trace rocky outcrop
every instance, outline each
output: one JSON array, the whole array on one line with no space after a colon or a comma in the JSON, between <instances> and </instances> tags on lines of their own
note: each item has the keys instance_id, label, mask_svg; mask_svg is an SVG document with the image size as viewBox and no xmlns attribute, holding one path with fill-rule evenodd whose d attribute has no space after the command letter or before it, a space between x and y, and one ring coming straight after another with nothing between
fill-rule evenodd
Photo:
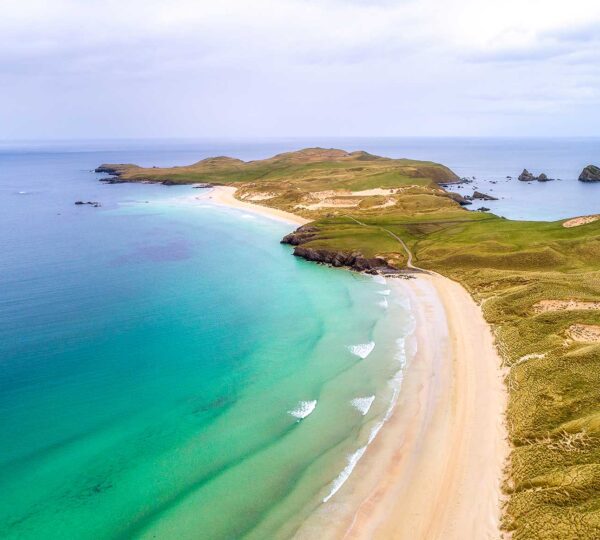
<instances>
[{"instance_id":1,"label":"rocky outcrop","mask_svg":"<svg viewBox=\"0 0 600 540\"><path fill-rule=\"evenodd\" d=\"M487 194L477 191L475 191L472 196L470 196L464 197L468 200L480 200L493 201L498 200L497 198Z\"/></svg>"},{"instance_id":2,"label":"rocky outcrop","mask_svg":"<svg viewBox=\"0 0 600 540\"><path fill-rule=\"evenodd\" d=\"M296 246L301 244L306 243L316 238L318 234L319 230L317 227L308 224L300 227L293 232L285 236L281 241L282 244L287 244Z\"/></svg>"},{"instance_id":3,"label":"rocky outcrop","mask_svg":"<svg viewBox=\"0 0 600 540\"><path fill-rule=\"evenodd\" d=\"M77 201L73 204L78 205L89 205L96 208L101 206L101 203L100 203L96 201L86 201L88 202L81 201Z\"/></svg>"},{"instance_id":4,"label":"rocky outcrop","mask_svg":"<svg viewBox=\"0 0 600 540\"><path fill-rule=\"evenodd\" d=\"M397 269L389 265L386 260L379 257L369 258L364 257L360 252L355 252L349 253L341 251L337 251L321 248L316 248L296 246L293 253L296 256L301 257L307 260L330 265L334 267L348 267L357 271L375 274L382 273L398 273Z\"/></svg>"},{"instance_id":5,"label":"rocky outcrop","mask_svg":"<svg viewBox=\"0 0 600 540\"><path fill-rule=\"evenodd\" d=\"M380 257L375 257L369 258L365 257L359 252L347 252L324 248L312 247L303 245L317 238L319 232L319 228L309 225L303 225L293 232L285 236L281 241L281 243L295 246L293 255L314 262L330 265L336 267L348 267L356 271L374 274L382 273L386 274L399 273L398 269L392 266L384 259Z\"/></svg>"},{"instance_id":6,"label":"rocky outcrop","mask_svg":"<svg viewBox=\"0 0 600 540\"><path fill-rule=\"evenodd\" d=\"M519 175L518 180L521 181L533 181L536 179L532 173L531 173L526 169L524 169L522 173Z\"/></svg>"},{"instance_id":7,"label":"rocky outcrop","mask_svg":"<svg viewBox=\"0 0 600 540\"><path fill-rule=\"evenodd\" d=\"M598 167L593 165L589 165L584 168L579 177L579 181L586 182L600 182L600 167Z\"/></svg>"},{"instance_id":8,"label":"rocky outcrop","mask_svg":"<svg viewBox=\"0 0 600 540\"><path fill-rule=\"evenodd\" d=\"M116 176L119 176L121 173L121 169L116 165L112 165L102 164L93 171L96 173L104 173Z\"/></svg>"},{"instance_id":9,"label":"rocky outcrop","mask_svg":"<svg viewBox=\"0 0 600 540\"><path fill-rule=\"evenodd\" d=\"M526 169L524 169L522 173L519 175L518 180L528 182L533 181L537 181L544 182L553 180L552 178L548 178L546 174L542 172L539 176L535 176Z\"/></svg>"}]
</instances>

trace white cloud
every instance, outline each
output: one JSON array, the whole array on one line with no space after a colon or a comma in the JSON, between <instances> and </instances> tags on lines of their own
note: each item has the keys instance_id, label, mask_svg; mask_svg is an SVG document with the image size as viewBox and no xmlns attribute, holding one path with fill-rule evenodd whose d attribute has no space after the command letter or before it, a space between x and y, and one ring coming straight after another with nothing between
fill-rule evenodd
<instances>
[{"instance_id":1,"label":"white cloud","mask_svg":"<svg viewBox=\"0 0 600 540\"><path fill-rule=\"evenodd\" d=\"M520 133L542 134L551 112L554 127L562 116L569 130L595 117L598 126L598 91L600 44L595 31L600 20L600 2L586 0L557 1L477 0L254 0L223 0L216 2L201 0L4 0L0 5L0 136L134 136L319 135L503 134Z\"/></svg>"}]
</instances>

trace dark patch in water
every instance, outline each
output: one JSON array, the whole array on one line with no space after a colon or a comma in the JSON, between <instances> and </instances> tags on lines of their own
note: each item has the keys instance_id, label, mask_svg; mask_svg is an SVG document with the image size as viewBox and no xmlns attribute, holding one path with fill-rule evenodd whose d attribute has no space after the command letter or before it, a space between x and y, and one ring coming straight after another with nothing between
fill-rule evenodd
<instances>
[{"instance_id":1,"label":"dark patch in water","mask_svg":"<svg viewBox=\"0 0 600 540\"><path fill-rule=\"evenodd\" d=\"M159 244L144 245L135 247L131 253L117 257L112 261L114 265L118 265L142 262L175 262L189 259L193 256L190 244L183 240L173 240L165 243Z\"/></svg>"}]
</instances>

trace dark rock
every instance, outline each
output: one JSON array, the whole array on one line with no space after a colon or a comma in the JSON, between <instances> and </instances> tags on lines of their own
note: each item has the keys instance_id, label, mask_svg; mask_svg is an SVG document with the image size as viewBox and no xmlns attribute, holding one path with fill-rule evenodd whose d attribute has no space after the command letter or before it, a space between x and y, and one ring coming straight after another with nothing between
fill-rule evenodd
<instances>
[{"instance_id":1,"label":"dark rock","mask_svg":"<svg viewBox=\"0 0 600 540\"><path fill-rule=\"evenodd\" d=\"M490 209L486 207L483 207L483 206L479 208L478 207L477 211L484 212L490 211Z\"/></svg>"},{"instance_id":2,"label":"dark rock","mask_svg":"<svg viewBox=\"0 0 600 540\"><path fill-rule=\"evenodd\" d=\"M293 232L285 236L281 241L282 244L287 244L297 246L310 241L310 240L315 239L319 231L317 227L309 225L303 225Z\"/></svg>"},{"instance_id":3,"label":"dark rock","mask_svg":"<svg viewBox=\"0 0 600 540\"><path fill-rule=\"evenodd\" d=\"M398 272L397 270L389 265L386 260L379 257L370 258L366 258L359 252L354 252L350 253L320 248L313 248L296 246L293 252L294 256L300 257L310 261L326 264L335 267L348 267L360 272L379 273L379 272L390 273Z\"/></svg>"},{"instance_id":4,"label":"dark rock","mask_svg":"<svg viewBox=\"0 0 600 540\"><path fill-rule=\"evenodd\" d=\"M489 201L498 200L498 199L490 195L476 191L472 194L472 199L486 200Z\"/></svg>"},{"instance_id":5,"label":"dark rock","mask_svg":"<svg viewBox=\"0 0 600 540\"><path fill-rule=\"evenodd\" d=\"M94 172L97 173L106 173L112 175L119 176L121 173L119 169L106 165L101 165L95 169Z\"/></svg>"},{"instance_id":6,"label":"dark rock","mask_svg":"<svg viewBox=\"0 0 600 540\"><path fill-rule=\"evenodd\" d=\"M125 181L121 179L117 176L113 176L115 177L110 177L100 178L99 181L107 184L111 184L126 183Z\"/></svg>"},{"instance_id":7,"label":"dark rock","mask_svg":"<svg viewBox=\"0 0 600 540\"><path fill-rule=\"evenodd\" d=\"M88 202L81 201L77 201L73 204L78 205L89 205L97 208L98 207L102 206L101 205L99 202L95 201L86 201Z\"/></svg>"},{"instance_id":8,"label":"dark rock","mask_svg":"<svg viewBox=\"0 0 600 540\"><path fill-rule=\"evenodd\" d=\"M535 179L534 175L530 173L527 169L524 169L522 173L519 175L518 180L521 181L531 181L535 180Z\"/></svg>"},{"instance_id":9,"label":"dark rock","mask_svg":"<svg viewBox=\"0 0 600 540\"><path fill-rule=\"evenodd\" d=\"M199 183L201 184L194 185L193 188L196 189L202 189L209 188L213 187L213 185L209 183Z\"/></svg>"},{"instance_id":10,"label":"dark rock","mask_svg":"<svg viewBox=\"0 0 600 540\"><path fill-rule=\"evenodd\" d=\"M536 181L536 180L541 182L552 181L553 179L547 177L546 173L541 173L538 177L535 176L526 169L524 169L520 176L517 178L521 181Z\"/></svg>"},{"instance_id":11,"label":"dark rock","mask_svg":"<svg viewBox=\"0 0 600 540\"><path fill-rule=\"evenodd\" d=\"M593 165L589 165L584 168L579 177L579 181L586 182L600 182L600 167L598 167Z\"/></svg>"}]
</instances>

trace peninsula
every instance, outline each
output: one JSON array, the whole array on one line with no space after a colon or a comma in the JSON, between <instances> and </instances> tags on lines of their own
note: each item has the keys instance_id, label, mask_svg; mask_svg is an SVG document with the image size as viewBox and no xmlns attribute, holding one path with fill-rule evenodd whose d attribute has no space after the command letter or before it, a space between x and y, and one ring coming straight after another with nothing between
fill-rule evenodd
<instances>
[{"instance_id":1,"label":"peninsula","mask_svg":"<svg viewBox=\"0 0 600 540\"><path fill-rule=\"evenodd\" d=\"M365 484L362 501L347 521L341 520L337 534L351 523L353 537L405 538L494 538L506 533L516 540L555 538L598 539L600 532L600 335L600 224L595 215L554 222L511 221L492 214L464 210L464 198L441 187L460 180L450 169L437 163L374 156L369 153L313 148L248 162L225 157L209 158L187 167L149 168L118 164L102 164L96 171L109 174L109 182L152 182L213 185L221 201L264 208L282 217L292 215L299 228L282 241L293 245L295 256L370 273L408 275L417 279L398 280L420 304L431 302L432 295L440 299L446 317L420 310L420 326L429 325L419 342L426 360L418 371L409 367L407 386L417 400L400 402L383 439L398 446L401 432L405 434L404 446L380 451L381 459L366 459L363 466L385 462L387 473ZM448 324L450 350L444 354L434 347L442 324ZM440 375L438 388L429 389L433 375ZM422 418L425 407L431 406L430 415Z\"/></svg>"}]
</instances>

